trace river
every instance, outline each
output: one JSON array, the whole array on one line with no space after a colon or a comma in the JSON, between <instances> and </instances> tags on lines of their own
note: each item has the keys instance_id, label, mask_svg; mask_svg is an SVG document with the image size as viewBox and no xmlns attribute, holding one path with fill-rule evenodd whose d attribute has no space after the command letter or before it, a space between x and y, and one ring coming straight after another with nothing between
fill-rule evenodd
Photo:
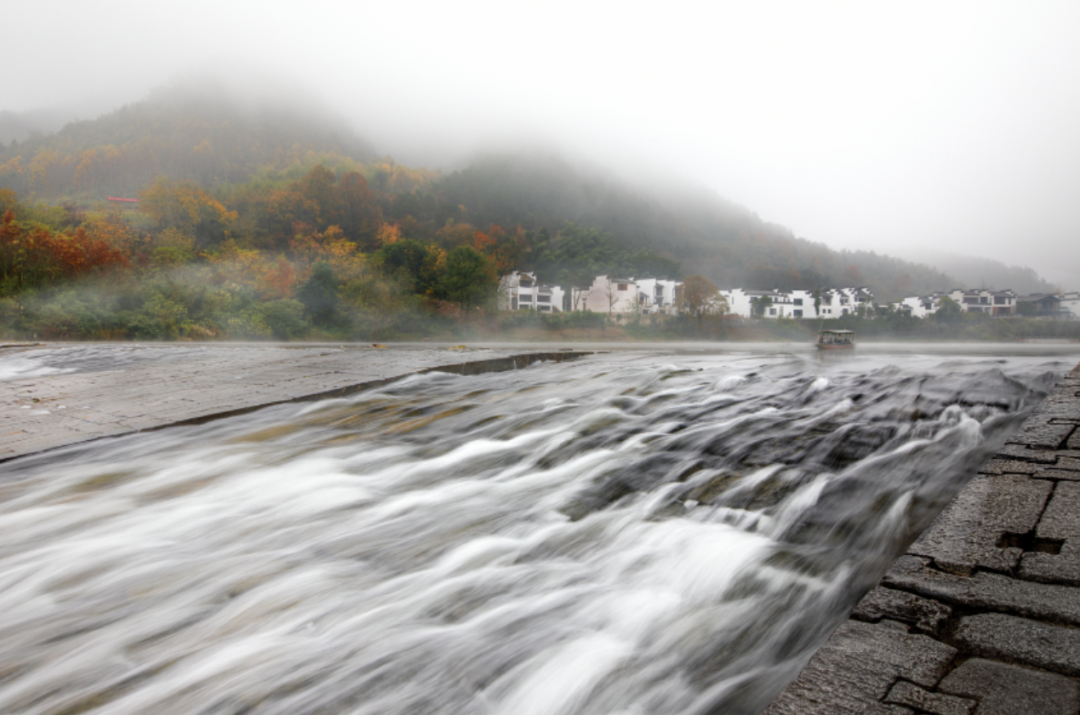
<instances>
[{"instance_id":1,"label":"river","mask_svg":"<svg viewBox=\"0 0 1080 715\"><path fill-rule=\"evenodd\" d=\"M823 362L809 353L651 354L623 352L481 376L424 373L340 400L275 406L242 416L102 441L8 462L0 479L0 712L55 715L167 713L621 715L653 713L760 713L905 546L917 536L1075 360L1047 355L924 354L873 350ZM16 372L65 368L23 362Z\"/></svg>"}]
</instances>

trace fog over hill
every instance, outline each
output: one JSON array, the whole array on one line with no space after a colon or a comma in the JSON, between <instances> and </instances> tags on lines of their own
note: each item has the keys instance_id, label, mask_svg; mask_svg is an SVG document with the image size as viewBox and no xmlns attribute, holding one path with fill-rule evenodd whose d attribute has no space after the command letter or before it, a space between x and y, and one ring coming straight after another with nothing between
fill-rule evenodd
<instances>
[{"instance_id":1,"label":"fog over hill","mask_svg":"<svg viewBox=\"0 0 1080 715\"><path fill-rule=\"evenodd\" d=\"M480 152L452 163L458 167L430 186L411 193L384 183L369 172L368 179L382 195L387 218L426 226L430 235L450 218L483 228L495 224L554 235L567 224L603 231L628 251L646 251L682 264L684 273L699 273L726 287L808 289L840 285L868 285L881 300L954 287L1011 287L1022 292L1049 290L1050 286L1030 269L1013 268L991 260L943 260L942 255L910 254L907 261L872 251L830 249L826 242L807 240L698 182L645 165L619 171L549 144L547 149L506 145L501 152ZM160 175L196 181L207 188L246 182L268 168L281 170L322 160L374 162L377 151L322 99L297 87L273 92L266 81L235 77L231 80L194 73L154 90L146 99L123 106L96 119L73 122L52 133L36 135L0 148L0 185L41 200L95 200L114 194L135 195ZM461 207L460 215L447 215L446 205Z\"/></svg>"},{"instance_id":2,"label":"fog over hill","mask_svg":"<svg viewBox=\"0 0 1080 715\"><path fill-rule=\"evenodd\" d=\"M902 248L897 253L907 260L920 262L947 273L958 281L958 286L988 288L998 290L1011 289L1020 294L1059 292L1063 287L1044 280L1033 268L1008 265L993 259L933 250L924 248L915 250Z\"/></svg>"},{"instance_id":3,"label":"fog over hill","mask_svg":"<svg viewBox=\"0 0 1080 715\"><path fill-rule=\"evenodd\" d=\"M487 0L359 4L312 0L299 7L238 0L227 5L196 0L160 21L148 7L130 0L13 4L5 15L4 57L15 58L0 93L0 112L72 105L86 96L112 98L111 107L135 103L166 78L201 70L214 79L256 67L275 96L289 98L298 83L339 111L378 152L405 164L454 171L471 152L539 142L570 156L617 168L624 178L663 167L667 173L688 177L792 232L835 248L892 254L904 247L927 247L1033 267L1044 279L1080 289L1080 263L1063 259L1080 234L1080 132L1080 45L1075 40L1080 4L1061 1L1024 5L996 0L978 2L881 4L770 2L666 6L655 3L492 3Z\"/></svg>"},{"instance_id":4,"label":"fog over hill","mask_svg":"<svg viewBox=\"0 0 1080 715\"><path fill-rule=\"evenodd\" d=\"M33 135L0 148L0 188L9 187L21 195L49 201L64 198L101 199L110 194L135 195L160 175L199 182L208 188L224 183L245 182L265 167L284 168L294 163L329 154L367 161L375 159L374 151L343 118L329 110L321 101L296 89L283 93L272 92L262 84L245 83L236 78L231 83L197 73L154 90L146 99L124 105L95 119L70 122L54 133Z\"/></svg>"}]
</instances>

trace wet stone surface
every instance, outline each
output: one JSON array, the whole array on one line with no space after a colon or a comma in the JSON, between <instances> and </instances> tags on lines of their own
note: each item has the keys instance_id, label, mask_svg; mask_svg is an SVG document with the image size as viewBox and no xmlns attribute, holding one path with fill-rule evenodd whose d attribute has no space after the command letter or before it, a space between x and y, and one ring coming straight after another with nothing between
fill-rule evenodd
<instances>
[{"instance_id":1,"label":"wet stone surface","mask_svg":"<svg viewBox=\"0 0 1080 715\"><path fill-rule=\"evenodd\" d=\"M449 346L380 348L368 345L306 346L279 344L207 345L133 344L60 344L52 346L5 349L0 355L0 461L61 446L194 420L202 420L278 403L347 393L365 384L375 384L417 372L436 369L492 371L522 367L534 359L558 359L572 353L522 349L495 349Z\"/></svg>"},{"instance_id":2,"label":"wet stone surface","mask_svg":"<svg viewBox=\"0 0 1080 715\"><path fill-rule=\"evenodd\" d=\"M1069 715L1080 711L1080 686L1074 681L1058 675L982 659L970 659L950 672L939 685L940 692L979 699L978 715Z\"/></svg>"},{"instance_id":3,"label":"wet stone surface","mask_svg":"<svg viewBox=\"0 0 1080 715\"><path fill-rule=\"evenodd\" d=\"M1045 550L1024 554L1020 572L1022 577L1044 582L1060 582L1080 586L1080 483L1073 481L1065 481L1058 484L1038 524L1036 536L1046 546Z\"/></svg>"},{"instance_id":4,"label":"wet stone surface","mask_svg":"<svg viewBox=\"0 0 1080 715\"><path fill-rule=\"evenodd\" d=\"M767 715L845 713L933 713L937 715L1078 715L1080 709L1080 377L1080 365L1064 378L1012 439L978 470L978 474L856 607L850 620L839 627L798 677L766 711ZM916 658L922 670L915 674L913 663L901 663L903 657Z\"/></svg>"},{"instance_id":5,"label":"wet stone surface","mask_svg":"<svg viewBox=\"0 0 1080 715\"><path fill-rule=\"evenodd\" d=\"M803 715L808 712L849 713L887 713L908 711L895 709L883 701L898 680L903 680L925 688L933 687L945 674L956 653L955 649L924 635L907 633L905 629L885 624L869 624L851 620L841 625L793 684L787 688L766 712L770 715Z\"/></svg>"},{"instance_id":6,"label":"wet stone surface","mask_svg":"<svg viewBox=\"0 0 1080 715\"><path fill-rule=\"evenodd\" d=\"M1010 534L1026 534L1035 527L1053 487L1053 483L1020 475L1007 474L998 476L976 476L911 548L909 553L932 559L941 570L967 575L978 568L1008 573L1017 566L1024 551L1006 537Z\"/></svg>"}]
</instances>

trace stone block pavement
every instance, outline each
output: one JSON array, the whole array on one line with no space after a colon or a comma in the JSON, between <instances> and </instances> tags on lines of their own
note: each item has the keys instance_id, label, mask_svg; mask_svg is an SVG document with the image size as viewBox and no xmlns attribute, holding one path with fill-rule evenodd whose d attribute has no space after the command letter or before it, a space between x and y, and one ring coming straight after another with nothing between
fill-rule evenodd
<instances>
[{"instance_id":1,"label":"stone block pavement","mask_svg":"<svg viewBox=\"0 0 1080 715\"><path fill-rule=\"evenodd\" d=\"M857 606L849 620L841 625L800 674L765 711L765 715L806 715L854 713L930 713L937 715L1073 715L1080 713L1080 365L1064 379L1001 450L979 473Z\"/></svg>"},{"instance_id":2,"label":"stone block pavement","mask_svg":"<svg viewBox=\"0 0 1080 715\"><path fill-rule=\"evenodd\" d=\"M571 351L430 346L380 348L368 345L324 346L247 343L238 345L128 344L61 344L42 346L7 345L0 352L0 462L47 449L95 439L243 412L282 402L339 396L412 373L438 369L472 373L522 367L537 359L562 359L582 355Z\"/></svg>"}]
</instances>

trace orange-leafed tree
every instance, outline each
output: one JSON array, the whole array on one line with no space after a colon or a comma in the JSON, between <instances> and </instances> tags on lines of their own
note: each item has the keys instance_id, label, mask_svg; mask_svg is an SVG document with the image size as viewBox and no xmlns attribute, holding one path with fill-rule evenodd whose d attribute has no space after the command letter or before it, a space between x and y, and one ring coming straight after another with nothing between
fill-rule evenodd
<instances>
[{"instance_id":1,"label":"orange-leafed tree","mask_svg":"<svg viewBox=\"0 0 1080 715\"><path fill-rule=\"evenodd\" d=\"M400 225L396 223L392 224L384 223L379 229L376 236L377 242L380 247L396 243L402 239L402 235Z\"/></svg>"},{"instance_id":2,"label":"orange-leafed tree","mask_svg":"<svg viewBox=\"0 0 1080 715\"><path fill-rule=\"evenodd\" d=\"M283 256L279 256L276 264L262 276L259 287L264 295L268 297L278 299L291 297L298 278L297 272L291 263Z\"/></svg>"},{"instance_id":3,"label":"orange-leafed tree","mask_svg":"<svg viewBox=\"0 0 1080 715\"><path fill-rule=\"evenodd\" d=\"M43 286L57 280L76 277L97 269L128 266L126 255L102 240L93 238L80 226L71 234L57 234L44 227L27 229L15 221L13 210L9 208L0 220L0 294L13 294L29 288Z\"/></svg>"}]
</instances>

